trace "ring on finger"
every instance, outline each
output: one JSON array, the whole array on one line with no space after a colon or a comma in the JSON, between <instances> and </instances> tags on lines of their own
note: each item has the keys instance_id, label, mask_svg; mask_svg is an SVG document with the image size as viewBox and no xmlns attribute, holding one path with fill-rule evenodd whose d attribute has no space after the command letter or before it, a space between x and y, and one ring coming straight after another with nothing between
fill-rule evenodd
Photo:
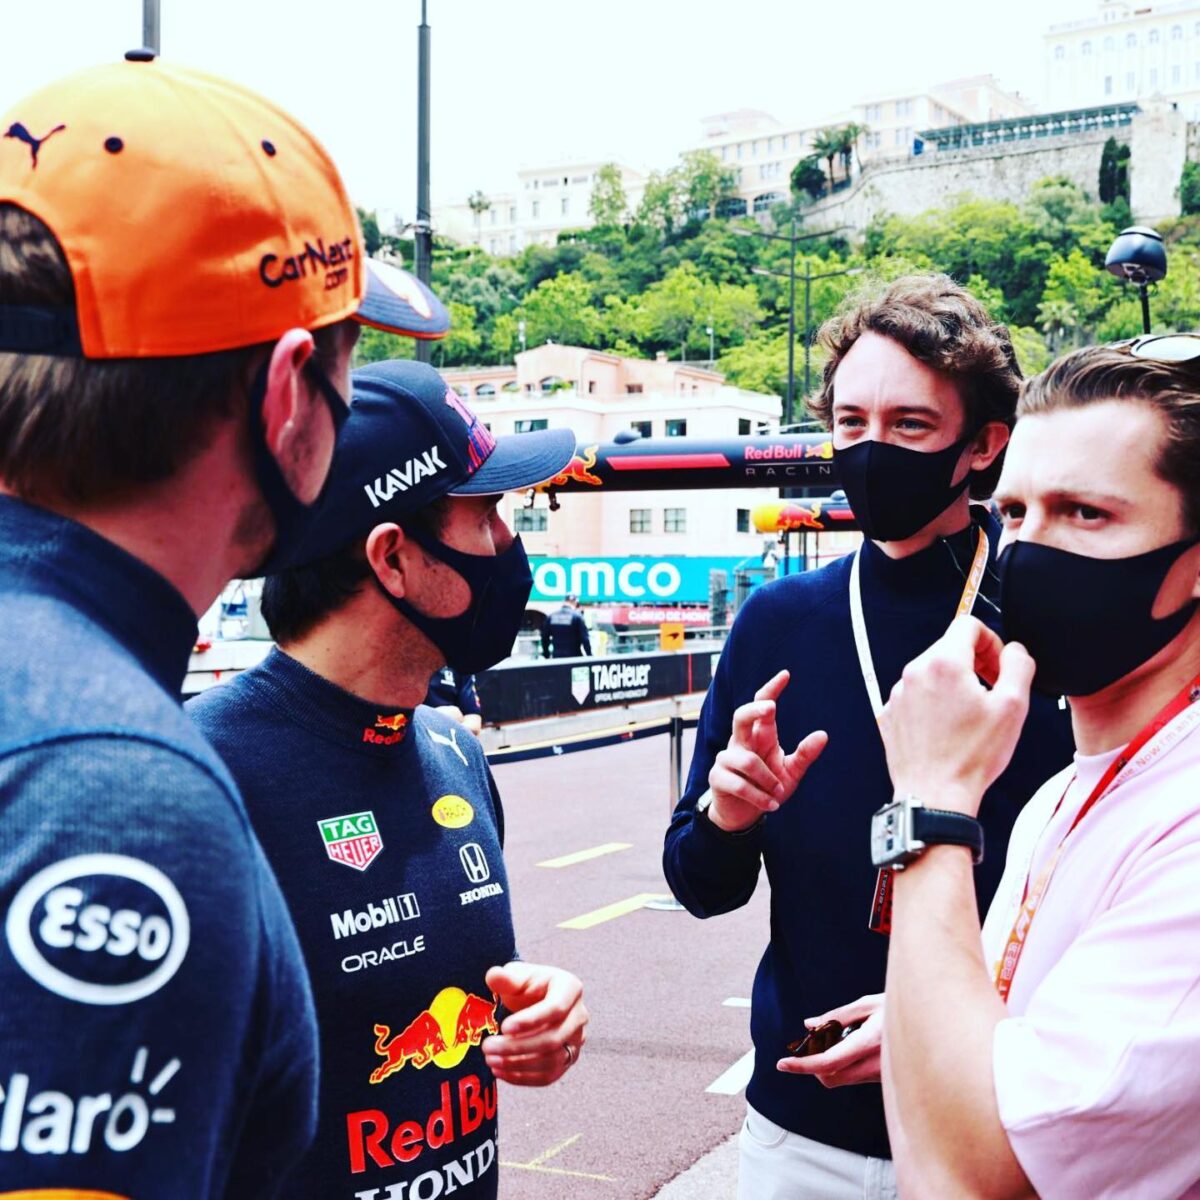
<instances>
[{"instance_id":1,"label":"ring on finger","mask_svg":"<svg viewBox=\"0 0 1200 1200\"><path fill-rule=\"evenodd\" d=\"M569 1067L574 1063L576 1056L576 1052L573 1046L569 1043L565 1043L563 1048L565 1052L567 1065Z\"/></svg>"}]
</instances>

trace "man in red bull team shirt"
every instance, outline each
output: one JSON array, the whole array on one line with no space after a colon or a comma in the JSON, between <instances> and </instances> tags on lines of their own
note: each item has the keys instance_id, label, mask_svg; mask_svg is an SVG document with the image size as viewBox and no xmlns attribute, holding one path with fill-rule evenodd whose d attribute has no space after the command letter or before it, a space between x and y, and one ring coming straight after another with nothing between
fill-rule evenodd
<instances>
[{"instance_id":1,"label":"man in red bull team shirt","mask_svg":"<svg viewBox=\"0 0 1200 1200\"><path fill-rule=\"evenodd\" d=\"M523 547L496 513L497 493L534 485L559 471L574 450L574 436L562 429L495 440L432 368L411 362L389 362L355 371L353 407L332 468L328 494L302 551L312 564L274 576L264 585L263 612L279 645L264 663L192 702L188 708L232 769L296 923L311 977L320 1027L322 1072L317 1140L289 1194L296 1200L406 1200L447 1196L485 1200L497 1194L496 1079L533 1086L551 1083L569 1068L582 1047L587 1016L579 980L565 971L517 961L504 861L502 808L479 743L454 720L421 704L431 674L446 664L465 673L480 671L509 655L532 582Z\"/></svg>"},{"instance_id":2,"label":"man in red bull team shirt","mask_svg":"<svg viewBox=\"0 0 1200 1200\"><path fill-rule=\"evenodd\" d=\"M304 963L282 897L247 821L234 780L177 704L197 621L230 578L287 562L309 505L321 490L345 407L356 318L399 331L445 332L445 312L429 295L405 286L421 312L367 289L367 263L353 208L334 165L314 138L278 107L235 84L157 61L149 51L132 51L123 61L86 70L21 100L0 120L0 689L0 1194L12 1197L135 1197L140 1200L265 1200L284 1193L286 1176L313 1136L317 1038Z\"/></svg>"}]
</instances>

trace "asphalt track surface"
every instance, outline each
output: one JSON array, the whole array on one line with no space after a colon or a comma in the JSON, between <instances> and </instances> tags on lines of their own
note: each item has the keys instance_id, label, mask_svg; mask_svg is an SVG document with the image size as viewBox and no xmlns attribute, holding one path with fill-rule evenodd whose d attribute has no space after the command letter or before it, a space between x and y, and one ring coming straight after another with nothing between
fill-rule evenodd
<instances>
[{"instance_id":1,"label":"asphalt track surface","mask_svg":"<svg viewBox=\"0 0 1200 1200\"><path fill-rule=\"evenodd\" d=\"M506 856L519 946L524 959L566 967L582 979L591 1016L587 1044L578 1064L550 1089L500 1087L501 1200L634 1200L649 1197L737 1130L744 1115L744 1075L734 1067L750 1051L747 1004L755 968L769 932L765 876L750 903L738 912L701 922L685 912L649 911L633 898L668 894L661 870L661 844L668 817L668 741L666 736L558 757L497 766L495 774L506 812ZM558 867L538 864L621 842L628 845ZM684 763L690 762L693 734L685 740Z\"/></svg>"}]
</instances>

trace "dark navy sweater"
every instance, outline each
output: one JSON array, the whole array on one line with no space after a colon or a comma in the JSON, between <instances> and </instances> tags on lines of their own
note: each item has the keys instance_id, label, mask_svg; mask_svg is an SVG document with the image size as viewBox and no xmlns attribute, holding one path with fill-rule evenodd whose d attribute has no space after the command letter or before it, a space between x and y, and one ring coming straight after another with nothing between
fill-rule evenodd
<instances>
[{"instance_id":1,"label":"dark navy sweater","mask_svg":"<svg viewBox=\"0 0 1200 1200\"><path fill-rule=\"evenodd\" d=\"M884 753L860 670L852 634L848 592L851 555L819 570L785 578L758 589L738 614L703 708L688 784L666 835L664 869L674 893L693 915L708 917L733 910L750 900L763 864L771 887L770 939L754 981L751 1020L756 1066L746 1094L750 1104L769 1119L802 1136L864 1155L890 1157L879 1085L827 1089L814 1078L781 1073L775 1068L788 1043L802 1035L804 1019L884 988L887 939L867 929L876 876L869 852L869 817L893 795ZM728 744L734 710L783 667L792 674L776 713L781 743L788 752L815 728L827 730L830 741L791 799L746 837L727 836L694 812L716 755ZM885 699L907 663L941 637L954 615L976 538L973 527L905 559L892 560L865 541L861 575L865 622L881 691ZM1069 715L1036 695L1013 762L983 799L980 817L985 827L986 858L975 874L981 912L999 883L1013 821L1036 788L1071 759ZM974 614L994 628L999 623L991 568ZM990 517L985 519L993 543L999 532Z\"/></svg>"},{"instance_id":2,"label":"dark navy sweater","mask_svg":"<svg viewBox=\"0 0 1200 1200\"><path fill-rule=\"evenodd\" d=\"M310 1142L316 1118L316 1029L304 963L278 886L263 857L229 772L179 707L178 697L195 637L195 615L166 579L84 526L9 498L0 500L0 914L0 1194L110 1194L146 1200L259 1200L283 1194L283 1179Z\"/></svg>"},{"instance_id":3,"label":"dark navy sweater","mask_svg":"<svg viewBox=\"0 0 1200 1200\"><path fill-rule=\"evenodd\" d=\"M298 1167L288 1200L379 1200L448 1194L467 1200L491 1200L497 1189L496 1085L479 1045L498 1025L494 998L483 980L486 970L516 957L507 882L502 856L503 821L499 798L478 741L461 726L426 707L406 711L369 703L331 684L276 648L261 665L189 702L187 709L220 752L242 788L247 808L292 912L311 978L320 1032L321 1068L318 1133L313 1149Z\"/></svg>"}]
</instances>

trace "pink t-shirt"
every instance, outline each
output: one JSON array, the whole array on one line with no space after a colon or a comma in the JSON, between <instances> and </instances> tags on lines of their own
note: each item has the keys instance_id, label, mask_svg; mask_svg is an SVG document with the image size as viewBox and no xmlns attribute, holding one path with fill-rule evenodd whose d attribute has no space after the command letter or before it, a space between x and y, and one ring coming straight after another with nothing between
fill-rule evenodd
<instances>
[{"instance_id":1,"label":"pink t-shirt","mask_svg":"<svg viewBox=\"0 0 1200 1200\"><path fill-rule=\"evenodd\" d=\"M1019 1162L1043 1200L1168 1200L1200 1196L1200 724L1191 731L1151 766L1101 799L1071 835L1031 925L1007 1005L1012 1016L997 1025L994 1040L994 1074L1000 1117ZM1018 819L1012 835L1006 870L983 926L985 960L993 972L1003 953L1029 877L1035 881L1116 752L1082 757L1040 789Z\"/></svg>"}]
</instances>

